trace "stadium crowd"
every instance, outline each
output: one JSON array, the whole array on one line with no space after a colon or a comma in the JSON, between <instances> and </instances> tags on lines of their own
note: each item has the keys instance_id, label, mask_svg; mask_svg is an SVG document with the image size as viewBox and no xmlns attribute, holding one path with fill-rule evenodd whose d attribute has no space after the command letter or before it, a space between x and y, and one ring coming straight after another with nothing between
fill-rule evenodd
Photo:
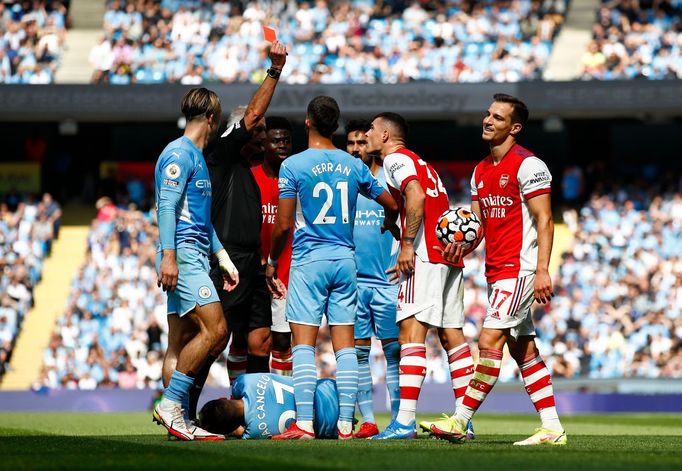
<instances>
[{"instance_id":1,"label":"stadium crowd","mask_svg":"<svg viewBox=\"0 0 682 471\"><path fill-rule=\"evenodd\" d=\"M58 234L61 209L49 194L45 194L39 202L30 197L23 198L11 191L0 201L0 379L8 369L16 339L26 315L33 304L33 288L40 282L44 258L50 254L52 241Z\"/></svg>"},{"instance_id":2,"label":"stadium crowd","mask_svg":"<svg viewBox=\"0 0 682 471\"><path fill-rule=\"evenodd\" d=\"M64 48L68 10L68 1L44 0L23 1L5 0L0 3L0 83L15 84L48 84L54 82L54 75Z\"/></svg>"},{"instance_id":3,"label":"stadium crowd","mask_svg":"<svg viewBox=\"0 0 682 471\"><path fill-rule=\"evenodd\" d=\"M40 377L34 385L34 389L49 388L93 389L99 387L141 388L146 387L158 388L161 384L161 365L167 342L167 328L164 293L157 288L155 262L158 230L149 213L140 212L133 204L126 208L117 207L108 197L98 200L98 215L92 222L88 237L87 259L74 277L66 310L59 320L48 347L44 353L44 365ZM217 383L227 385L227 375L223 368L216 368Z\"/></svg>"},{"instance_id":4,"label":"stadium crowd","mask_svg":"<svg viewBox=\"0 0 682 471\"><path fill-rule=\"evenodd\" d=\"M551 51L553 40L564 20L567 0L488 0L475 2L464 0L416 1L325 0L307 1L296 0L223 2L208 0L164 0L160 1L109 0L103 20L105 34L91 52L90 61L95 70L92 82L117 84L178 82L193 85L209 82L261 82L267 68L267 43L263 42L262 25L276 28L280 41L289 46L289 56L283 78L289 83L398 83L420 80L443 82L510 82L539 79Z\"/></svg>"},{"instance_id":5,"label":"stadium crowd","mask_svg":"<svg viewBox=\"0 0 682 471\"><path fill-rule=\"evenodd\" d=\"M582 78L608 80L641 78L652 79L669 79L682 78L682 2L674 0L602 0L593 29L593 38L582 58Z\"/></svg>"}]
</instances>

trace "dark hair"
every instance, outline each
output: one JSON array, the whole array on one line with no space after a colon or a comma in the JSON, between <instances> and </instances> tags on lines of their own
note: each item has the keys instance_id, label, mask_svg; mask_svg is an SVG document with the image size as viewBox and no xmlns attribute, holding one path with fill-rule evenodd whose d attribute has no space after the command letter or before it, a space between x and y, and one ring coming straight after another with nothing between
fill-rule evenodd
<instances>
[{"instance_id":1,"label":"dark hair","mask_svg":"<svg viewBox=\"0 0 682 471\"><path fill-rule=\"evenodd\" d=\"M226 435L232 432L244 423L244 417L239 412L233 401L222 398L223 399L212 400L206 403L202 408L198 415L200 424L200 427L210 432Z\"/></svg>"},{"instance_id":2,"label":"dark hair","mask_svg":"<svg viewBox=\"0 0 682 471\"><path fill-rule=\"evenodd\" d=\"M511 118L513 123L518 123L522 125L525 125L528 119L529 113L527 106L522 101L515 97L507 94L498 93L493 96L493 100L496 102L508 103L512 105L512 111Z\"/></svg>"},{"instance_id":3,"label":"dark hair","mask_svg":"<svg viewBox=\"0 0 682 471\"><path fill-rule=\"evenodd\" d=\"M183 114L188 121L196 118L207 117L211 114L215 115L216 119L220 119L221 109L220 101L216 93L203 87L201 88L194 88L188 91L182 99L181 108Z\"/></svg>"},{"instance_id":4,"label":"dark hair","mask_svg":"<svg viewBox=\"0 0 682 471\"><path fill-rule=\"evenodd\" d=\"M291 122L287 119L283 117L277 116L270 116L266 118L266 130L279 129L287 130L291 133L293 133L293 128Z\"/></svg>"},{"instance_id":5,"label":"dark hair","mask_svg":"<svg viewBox=\"0 0 682 471\"><path fill-rule=\"evenodd\" d=\"M339 108L336 100L331 97L325 96L319 96L312 99L307 108L307 114L311 125L318 133L324 137L330 138L338 127L338 121L340 114Z\"/></svg>"},{"instance_id":6,"label":"dark hair","mask_svg":"<svg viewBox=\"0 0 682 471\"><path fill-rule=\"evenodd\" d=\"M350 120L347 124L345 129L346 135L347 135L353 132L359 131L365 133L370 129L371 123L366 120Z\"/></svg>"},{"instance_id":7,"label":"dark hair","mask_svg":"<svg viewBox=\"0 0 682 471\"><path fill-rule=\"evenodd\" d=\"M394 137L401 139L406 139L408 132L408 125L406 120L400 115L396 113L390 112L383 112L376 115L372 120L373 121L379 118L388 122L392 125L394 132Z\"/></svg>"}]
</instances>

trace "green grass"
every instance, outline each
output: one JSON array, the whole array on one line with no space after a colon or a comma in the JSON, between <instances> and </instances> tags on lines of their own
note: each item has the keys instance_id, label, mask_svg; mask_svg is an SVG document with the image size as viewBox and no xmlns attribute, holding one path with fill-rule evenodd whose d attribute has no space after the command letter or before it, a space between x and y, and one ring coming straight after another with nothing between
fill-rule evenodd
<instances>
[{"instance_id":1,"label":"green grass","mask_svg":"<svg viewBox=\"0 0 682 471\"><path fill-rule=\"evenodd\" d=\"M224 442L167 442L163 429L152 424L150 414L22 413L0 413L0 469L22 470L27 469L176 469L182 467L193 470L207 469L276 471L287 470L409 470L414 471L437 470L530 470L542 469L579 471L613 469L682 469L682 415L652 415L628 414L563 417L570 443L565 447L543 447L523 448L513 447L512 442L530 435L539 420L534 416L480 414L474 419L478 438L473 442L457 445L420 436L418 440L373 442L368 440L293 442L251 441L232 440ZM382 428L388 423L385 415L379 420Z\"/></svg>"}]
</instances>

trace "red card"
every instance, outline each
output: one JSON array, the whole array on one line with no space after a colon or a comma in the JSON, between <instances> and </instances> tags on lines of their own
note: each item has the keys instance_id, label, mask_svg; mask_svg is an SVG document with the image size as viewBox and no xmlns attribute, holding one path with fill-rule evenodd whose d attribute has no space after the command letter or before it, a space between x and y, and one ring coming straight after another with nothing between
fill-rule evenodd
<instances>
[{"instance_id":1,"label":"red card","mask_svg":"<svg viewBox=\"0 0 682 471\"><path fill-rule=\"evenodd\" d=\"M269 42L273 43L278 40L277 39L276 31L274 29L267 26L263 26L263 31L264 39Z\"/></svg>"}]
</instances>

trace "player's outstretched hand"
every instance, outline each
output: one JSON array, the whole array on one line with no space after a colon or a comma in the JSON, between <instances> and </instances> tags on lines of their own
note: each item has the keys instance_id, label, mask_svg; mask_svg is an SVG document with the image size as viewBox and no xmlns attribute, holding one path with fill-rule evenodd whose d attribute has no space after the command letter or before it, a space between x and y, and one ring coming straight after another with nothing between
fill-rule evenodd
<instances>
[{"instance_id":1,"label":"player's outstretched hand","mask_svg":"<svg viewBox=\"0 0 682 471\"><path fill-rule=\"evenodd\" d=\"M164 251L163 257L162 259L157 280L157 286L162 287L164 291L169 292L174 291L177 285L179 271L175 257L175 251L173 250L173 254L170 254L171 251Z\"/></svg>"},{"instance_id":2,"label":"player's outstretched hand","mask_svg":"<svg viewBox=\"0 0 682 471\"><path fill-rule=\"evenodd\" d=\"M284 65L285 65L287 53L286 48L283 44L276 40L271 46L269 56L271 60L272 67L281 71Z\"/></svg>"},{"instance_id":3,"label":"player's outstretched hand","mask_svg":"<svg viewBox=\"0 0 682 471\"><path fill-rule=\"evenodd\" d=\"M283 299L286 295L286 290L283 283L276 278L277 272L276 267L267 264L265 272L266 282L268 289L272 295L276 299Z\"/></svg>"},{"instance_id":4,"label":"player's outstretched hand","mask_svg":"<svg viewBox=\"0 0 682 471\"><path fill-rule=\"evenodd\" d=\"M438 246L433 246L434 249L441 253L441 254L445 260L451 263L457 264L461 263L464 257L473 251L473 247L467 250L463 249L462 244L452 243L448 243L445 248Z\"/></svg>"},{"instance_id":5,"label":"player's outstretched hand","mask_svg":"<svg viewBox=\"0 0 682 471\"><path fill-rule=\"evenodd\" d=\"M400 241L401 235L400 229L396 224L392 224L392 225L387 227L382 224L381 228L381 232L382 234L386 232L387 231L391 233L395 240Z\"/></svg>"},{"instance_id":6,"label":"player's outstretched hand","mask_svg":"<svg viewBox=\"0 0 682 471\"><path fill-rule=\"evenodd\" d=\"M537 271L534 284L534 296L536 301L540 304L545 304L549 303L554 295L553 291L551 278L548 271L544 270L545 271Z\"/></svg>"}]
</instances>

